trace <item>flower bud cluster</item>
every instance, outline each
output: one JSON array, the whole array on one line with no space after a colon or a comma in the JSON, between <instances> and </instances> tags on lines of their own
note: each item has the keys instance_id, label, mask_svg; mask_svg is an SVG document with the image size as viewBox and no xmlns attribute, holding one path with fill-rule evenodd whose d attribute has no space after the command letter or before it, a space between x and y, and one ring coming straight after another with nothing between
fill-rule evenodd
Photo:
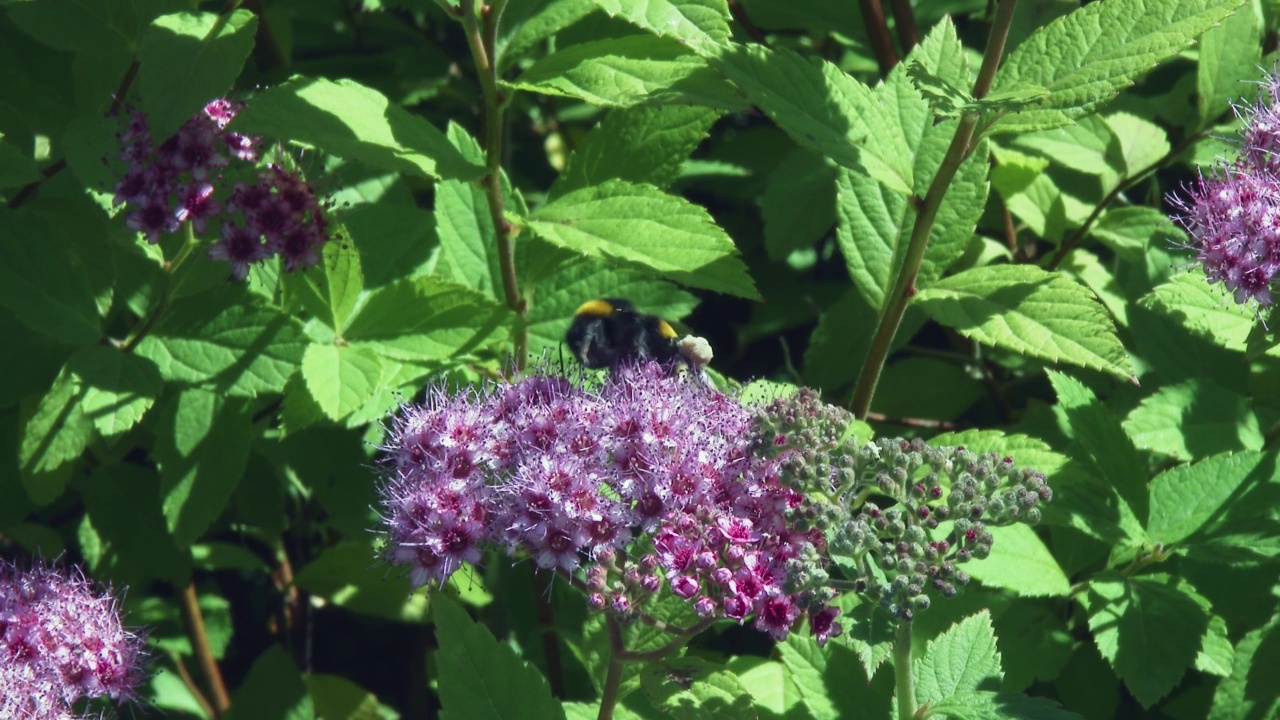
<instances>
[{"instance_id":1,"label":"flower bud cluster","mask_svg":"<svg viewBox=\"0 0 1280 720\"><path fill-rule=\"evenodd\" d=\"M382 490L389 559L407 566L414 586L443 584L465 562L478 562L486 548L495 547L571 578L587 592L589 608L629 617L662 588L690 602L701 617L753 620L755 627L783 639L803 612L821 641L840 632L820 549L826 543L819 529L799 530L788 519L804 498L780 480L777 462L749 454L750 409L700 382L670 376L655 363L619 367L597 388L551 375L532 375L513 384L489 383L478 390L452 393L432 388L423 404L405 406L394 422L384 449L388 476Z\"/></svg>"},{"instance_id":2,"label":"flower bud cluster","mask_svg":"<svg viewBox=\"0 0 1280 720\"><path fill-rule=\"evenodd\" d=\"M56 569L38 565L26 572L0 561L0 717L39 720L73 718L73 705L82 698L130 699L141 677L143 641L123 628L112 594L99 590L77 573L69 576Z\"/></svg>"},{"instance_id":3,"label":"flower bud cluster","mask_svg":"<svg viewBox=\"0 0 1280 720\"><path fill-rule=\"evenodd\" d=\"M1040 521L1040 505L1053 497L1042 473L1015 467L1013 459L992 454L978 454L961 447L931 447L921 440L883 439L860 446L843 436L850 419L844 411L824 405L814 393L804 391L759 408L750 441L753 450L774 457L784 484L804 492L804 500L788 512L796 528L825 528L826 551L837 560L856 590L875 598L891 615L908 620L931 605L931 594L951 597L971 579L958 565L990 555L993 538L987 527Z\"/></svg>"},{"instance_id":4,"label":"flower bud cluster","mask_svg":"<svg viewBox=\"0 0 1280 720\"><path fill-rule=\"evenodd\" d=\"M1240 305L1252 301L1261 306L1271 305L1273 301L1271 286L1280 266L1280 159L1275 152L1280 146L1280 77L1274 74L1265 81L1265 89L1255 104L1238 105L1235 109L1244 126L1241 151L1235 159L1218 165L1184 189L1182 195L1171 195L1169 201L1179 212L1172 217L1191 235L1191 246L1211 283L1222 282Z\"/></svg>"},{"instance_id":5,"label":"flower bud cluster","mask_svg":"<svg viewBox=\"0 0 1280 720\"><path fill-rule=\"evenodd\" d=\"M253 168L259 158L260 139L225 129L241 108L219 98L187 121L172 137L155 147L145 113L134 112L118 136L126 171L116 185L114 203L132 208L125 221L128 228L144 234L150 243L158 243L162 234L177 232L183 222L189 222L197 235L205 234L211 220L218 220L219 240L208 248L210 258L232 264L232 274L238 281L246 278L250 265L279 254L287 271L318 264L320 249L328 238L327 205L318 199L312 186L290 171L273 164L258 172ZM232 160L241 161L239 179L231 176Z\"/></svg>"}]
</instances>

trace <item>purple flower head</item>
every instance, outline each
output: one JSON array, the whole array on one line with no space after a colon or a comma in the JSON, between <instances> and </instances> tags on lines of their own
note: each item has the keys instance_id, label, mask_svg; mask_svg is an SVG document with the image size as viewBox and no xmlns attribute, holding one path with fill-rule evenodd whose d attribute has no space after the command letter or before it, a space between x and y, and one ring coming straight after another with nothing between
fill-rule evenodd
<instances>
[{"instance_id":1,"label":"purple flower head","mask_svg":"<svg viewBox=\"0 0 1280 720\"><path fill-rule=\"evenodd\" d=\"M1241 151L1234 160L1222 163L1184 188L1180 195L1170 195L1170 203L1178 211L1173 217L1191 236L1190 246L1211 283L1222 282L1240 304L1255 302L1262 307L1273 303L1271 285L1280 267L1280 152L1280 76L1272 74L1256 104L1236 106L1236 112L1244 125Z\"/></svg>"},{"instance_id":2,"label":"purple flower head","mask_svg":"<svg viewBox=\"0 0 1280 720\"><path fill-rule=\"evenodd\" d=\"M145 235L148 242L157 243L164 234L177 232L185 222L199 235L205 234L212 219L222 238L208 249L210 258L230 262L234 279L244 280L251 264L279 255L287 272L319 264L320 252L328 237L327 204L318 198L312 185L279 165L269 165L260 171L252 166L259 158L260 139L226 130L242 106L220 98L211 102L158 147L154 147L146 116L141 112L132 113L118 136L121 143L121 159L127 164L115 189L114 204L129 204L126 226Z\"/></svg>"},{"instance_id":3,"label":"purple flower head","mask_svg":"<svg viewBox=\"0 0 1280 720\"><path fill-rule=\"evenodd\" d=\"M129 700L141 678L142 640L123 628L111 591L101 591L76 571L67 573L40 564L25 572L0 561L0 718L71 718L73 703L84 697Z\"/></svg>"},{"instance_id":4,"label":"purple flower head","mask_svg":"<svg viewBox=\"0 0 1280 720\"><path fill-rule=\"evenodd\" d=\"M228 221L223 223L221 230L222 239L208 248L208 256L213 260L230 262L232 266L232 275L237 280L243 280L247 277L250 264L261 261L270 256L269 250L261 241L258 234L253 229L242 227Z\"/></svg>"},{"instance_id":5,"label":"purple flower head","mask_svg":"<svg viewBox=\"0 0 1280 720\"><path fill-rule=\"evenodd\" d=\"M477 390L450 394L439 388L430 391L424 404L405 406L393 422L384 451L387 478L381 491L389 560L407 566L414 585L440 585L465 562L477 562L482 549L496 548L573 579L591 594L590 607L626 616L664 587L704 617L756 618L755 627L784 638L804 610L820 613L822 603L804 602L784 589L789 561L811 552L815 536L791 527L790 515L800 504L800 494L778 482L773 460L754 458L749 451L753 410L697 381L670 376L656 363L620 367L596 386L540 373L511 384L491 383Z\"/></svg>"}]
</instances>

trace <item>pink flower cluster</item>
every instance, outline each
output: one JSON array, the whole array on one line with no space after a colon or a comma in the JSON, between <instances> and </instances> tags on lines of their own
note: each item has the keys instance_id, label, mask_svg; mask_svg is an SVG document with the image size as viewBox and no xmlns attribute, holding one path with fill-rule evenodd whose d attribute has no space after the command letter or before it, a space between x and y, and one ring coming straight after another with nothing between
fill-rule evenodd
<instances>
[{"instance_id":1,"label":"pink flower cluster","mask_svg":"<svg viewBox=\"0 0 1280 720\"><path fill-rule=\"evenodd\" d=\"M251 264L278 255L283 258L286 271L318 264L319 251L328 238L325 205L318 200L312 186L278 165L270 165L254 175L251 168L258 160L260 139L224 130L241 108L220 98L209 103L158 148L154 146L145 113L135 112L119 136L126 170L115 189L114 203L132 206L125 225L145 235L150 243L158 242L162 234L177 232L183 222L190 222L197 235L206 233L210 220L221 217L219 229L220 240L209 247L210 258L231 263L235 279L244 280ZM227 178L232 159L247 163L244 168L250 171L249 182Z\"/></svg>"},{"instance_id":2,"label":"pink flower cluster","mask_svg":"<svg viewBox=\"0 0 1280 720\"><path fill-rule=\"evenodd\" d=\"M55 569L38 565L26 573L0 561L0 717L36 720L72 718L73 704L83 697L129 699L141 675L142 641L122 627L115 603L109 592L101 592L79 574L67 575Z\"/></svg>"},{"instance_id":3,"label":"pink flower cluster","mask_svg":"<svg viewBox=\"0 0 1280 720\"><path fill-rule=\"evenodd\" d=\"M497 547L571 578L587 592L589 607L626 615L663 586L691 603L700 617L755 618L755 627L782 639L805 611L821 641L840 632L830 594L795 581L812 575L823 533L796 531L787 518L801 504L800 494L778 482L777 462L757 459L748 452L752 412L733 399L695 381L670 377L656 364L621 367L596 389L558 377L534 375L509 385L491 384L480 390L451 394L435 387L422 404L405 406L391 428L385 449L389 476L382 490L389 559L408 566L413 585L442 584L465 563L477 563L487 547Z\"/></svg>"},{"instance_id":4,"label":"pink flower cluster","mask_svg":"<svg viewBox=\"0 0 1280 720\"><path fill-rule=\"evenodd\" d=\"M1215 168L1185 189L1185 197L1172 195L1169 202L1180 212L1173 217L1192 237L1192 247L1210 282L1221 282L1232 292L1237 303L1255 301L1263 307L1273 303L1271 285L1280 267L1280 158L1275 153L1280 147L1280 78L1273 74L1267 82L1265 91L1256 104L1237 107L1237 113L1245 126L1242 152L1235 160Z\"/></svg>"}]
</instances>

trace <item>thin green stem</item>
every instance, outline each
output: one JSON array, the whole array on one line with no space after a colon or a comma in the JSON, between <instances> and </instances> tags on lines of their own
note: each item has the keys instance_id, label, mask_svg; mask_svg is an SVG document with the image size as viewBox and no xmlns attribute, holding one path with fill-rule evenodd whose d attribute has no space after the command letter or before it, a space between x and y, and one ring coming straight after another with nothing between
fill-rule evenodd
<instances>
[{"instance_id":1,"label":"thin green stem","mask_svg":"<svg viewBox=\"0 0 1280 720\"><path fill-rule=\"evenodd\" d=\"M626 650L617 619L612 616L606 616L606 624L610 645L610 659L602 692L601 705L597 716L598 720L609 720L612 716L617 703L623 668L629 662L658 662L683 647L690 639L715 623L715 618L704 618L687 628L683 628L668 642L662 646L651 650L638 652Z\"/></svg>"},{"instance_id":2,"label":"thin green stem","mask_svg":"<svg viewBox=\"0 0 1280 720\"><path fill-rule=\"evenodd\" d=\"M917 709L915 700L914 679L912 672L912 625L910 621L900 620L896 631L893 651L896 694L898 709L898 720L911 720L915 717Z\"/></svg>"},{"instance_id":3,"label":"thin green stem","mask_svg":"<svg viewBox=\"0 0 1280 720\"><path fill-rule=\"evenodd\" d=\"M680 649L693 637L713 624L715 620L711 618L706 618L687 628L682 629L672 640L660 647L653 650L638 652L630 651L623 649L615 651L612 655L621 660L631 662L653 662L661 659Z\"/></svg>"},{"instance_id":4,"label":"thin green stem","mask_svg":"<svg viewBox=\"0 0 1280 720\"><path fill-rule=\"evenodd\" d=\"M1190 134L1163 156L1117 184L1097 205L1081 226L1075 230L1071 236L1062 243L1046 265L1046 269L1055 270L1069 254L1090 231L1103 212L1132 187L1143 181L1150 175L1180 156L1186 148L1205 137L1207 132Z\"/></svg>"},{"instance_id":5,"label":"thin green stem","mask_svg":"<svg viewBox=\"0 0 1280 720\"><path fill-rule=\"evenodd\" d=\"M915 197L917 212L901 269L888 296L850 402L850 408L856 417L865 419L893 342L911 298L916 292L915 284L941 203L958 169L974 148L975 130L981 117L979 113L967 113L958 123L950 145L923 199ZM1000 4L992 28L982 66L974 87L973 97L980 99L989 92L1008 34L1017 0L1003 0Z\"/></svg>"},{"instance_id":6,"label":"thin green stem","mask_svg":"<svg viewBox=\"0 0 1280 720\"><path fill-rule=\"evenodd\" d=\"M520 292L515 263L513 235L514 227L505 219L505 201L502 189L502 169L501 164L504 130L503 122L506 100L500 87L496 43L498 26L508 0L495 0L487 5L481 5L479 14L474 0L462 0L460 5L461 17L481 87L484 107L484 124L483 147L486 163L486 174L482 180L496 239L501 277L506 305L518 316L515 353L516 371L523 370L527 359L528 331L524 322L527 306Z\"/></svg>"},{"instance_id":7,"label":"thin green stem","mask_svg":"<svg viewBox=\"0 0 1280 720\"><path fill-rule=\"evenodd\" d=\"M623 668L626 662L618 655L624 646L617 620L612 617L606 617L606 624L611 650L605 681L602 690L601 704L596 720L611 720L618 702Z\"/></svg>"},{"instance_id":8,"label":"thin green stem","mask_svg":"<svg viewBox=\"0 0 1280 720\"><path fill-rule=\"evenodd\" d=\"M162 269L163 274L159 296L148 314L121 345L121 351L132 352L136 347L150 332L168 309L171 298L176 272L184 263L198 244L192 224L188 221L184 226L185 239L182 247L172 261L165 262Z\"/></svg>"}]
</instances>

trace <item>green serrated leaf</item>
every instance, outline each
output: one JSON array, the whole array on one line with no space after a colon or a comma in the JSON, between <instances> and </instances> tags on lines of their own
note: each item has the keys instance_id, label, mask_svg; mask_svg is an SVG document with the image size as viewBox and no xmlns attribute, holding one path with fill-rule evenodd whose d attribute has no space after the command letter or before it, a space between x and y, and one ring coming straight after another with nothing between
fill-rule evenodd
<instances>
[{"instance_id":1,"label":"green serrated leaf","mask_svg":"<svg viewBox=\"0 0 1280 720\"><path fill-rule=\"evenodd\" d=\"M391 102L378 91L350 80L295 77L285 83L255 95L252 102L239 113L230 127L235 131L268 135L317 147L346 159L359 161L384 169L429 178L475 180L484 174L484 165L469 161L451 144L442 132L422 118Z\"/></svg>"},{"instance_id":2,"label":"green serrated leaf","mask_svg":"<svg viewBox=\"0 0 1280 720\"><path fill-rule=\"evenodd\" d=\"M907 71L917 89L929 99L931 106L939 117L956 118L974 101L966 89L954 85L946 79L932 72L919 64L910 64Z\"/></svg>"},{"instance_id":3,"label":"green serrated leaf","mask_svg":"<svg viewBox=\"0 0 1280 720\"><path fill-rule=\"evenodd\" d=\"M447 720L466 720L565 719L565 714L540 673L520 660L509 646L498 643L484 626L473 622L463 608L443 594L437 594L432 603L437 638L439 643L438 658L439 697L442 708L441 717ZM519 702L509 702L514 696Z\"/></svg>"},{"instance_id":4,"label":"green serrated leaf","mask_svg":"<svg viewBox=\"0 0 1280 720\"><path fill-rule=\"evenodd\" d=\"M141 420L159 396L163 388L163 383L155 364L148 359L105 346L92 346L78 351L67 362L67 369L74 374L83 388L82 410L93 423L99 434L105 437L113 437L128 430Z\"/></svg>"},{"instance_id":5,"label":"green serrated leaf","mask_svg":"<svg viewBox=\"0 0 1280 720\"><path fill-rule=\"evenodd\" d=\"M311 344L302 358L301 371L308 390L327 416L333 420L341 420L364 404L380 385L384 367L379 356L371 350L359 347L318 344Z\"/></svg>"},{"instance_id":6,"label":"green serrated leaf","mask_svg":"<svg viewBox=\"0 0 1280 720\"><path fill-rule=\"evenodd\" d=\"M941 635L929 642L922 656L912 663L912 671L916 679L916 704L939 701L959 693L998 689L1003 675L989 611L984 610L957 623Z\"/></svg>"},{"instance_id":7,"label":"green serrated leaf","mask_svg":"<svg viewBox=\"0 0 1280 720\"><path fill-rule=\"evenodd\" d=\"M88 446L94 435L93 423L83 409L84 389L77 376L64 366L49 389L39 400L22 427L17 459L24 487L30 499L38 505L48 504L61 494L70 475L70 462L78 458Z\"/></svg>"},{"instance_id":8,"label":"green serrated leaf","mask_svg":"<svg viewBox=\"0 0 1280 720\"><path fill-rule=\"evenodd\" d=\"M647 183L663 189L674 182L688 156L705 138L718 113L704 107L665 105L610 112L577 146L564 171L557 179L548 194L548 199L552 200L568 192L615 178L634 183Z\"/></svg>"},{"instance_id":9,"label":"green serrated leaf","mask_svg":"<svg viewBox=\"0 0 1280 720\"><path fill-rule=\"evenodd\" d=\"M1176 275L1167 282L1157 287L1138 302L1144 306L1173 318L1193 333L1229 350L1244 351L1249 334L1257 320L1250 307L1235 303L1221 285L1208 283L1203 272L1198 268L1189 272Z\"/></svg>"},{"instance_id":10,"label":"green serrated leaf","mask_svg":"<svg viewBox=\"0 0 1280 720\"><path fill-rule=\"evenodd\" d=\"M1076 650L1077 641L1071 634L1068 619L1063 616L1056 602L1023 602L1014 602L995 618L995 628L1005 674L1002 690L1006 692L1021 692L1037 681L1051 682L1058 678Z\"/></svg>"},{"instance_id":11,"label":"green serrated leaf","mask_svg":"<svg viewBox=\"0 0 1280 720\"><path fill-rule=\"evenodd\" d=\"M1120 166L1123 176L1129 178L1138 176L1149 171L1160 163L1170 151L1170 144L1166 132L1156 123L1129 113L1118 112L1105 116L1104 121L1114 134L1118 142Z\"/></svg>"},{"instance_id":12,"label":"green serrated leaf","mask_svg":"<svg viewBox=\"0 0 1280 720\"><path fill-rule=\"evenodd\" d=\"M1026 525L1017 524L1004 527L988 527L989 531L995 540L989 557L966 565L967 572L987 586L1004 588L1020 596L1050 596L1065 597L1070 593L1071 583L1054 557L1033 529Z\"/></svg>"},{"instance_id":13,"label":"green serrated leaf","mask_svg":"<svg viewBox=\"0 0 1280 720\"><path fill-rule=\"evenodd\" d=\"M1262 450L1264 439L1250 399L1221 387L1207 379L1202 381L1192 380L1162 387L1131 412L1122 424L1138 448L1151 450L1182 460L1191 460L1230 450Z\"/></svg>"},{"instance_id":14,"label":"green serrated leaf","mask_svg":"<svg viewBox=\"0 0 1280 720\"><path fill-rule=\"evenodd\" d=\"M1001 65L993 85L994 92L1005 92L1037 85L1048 89L1050 95L1042 107L1003 116L993 127L994 132L1018 132L1062 126L1095 110L1143 73L1186 48L1194 38L1215 25L1241 3L1237 0L1169 0L1153 4L1144 0L1113 0L1082 6L1038 29L1014 49Z\"/></svg>"},{"instance_id":15,"label":"green serrated leaf","mask_svg":"<svg viewBox=\"0 0 1280 720\"><path fill-rule=\"evenodd\" d=\"M916 296L913 303L939 322L976 341L1052 362L1065 362L1111 373L1123 379L1134 381L1134 371L1124 347L1116 336L1113 323L1103 307L1086 288L1060 275L1027 265L997 265L969 270L939 281Z\"/></svg>"},{"instance_id":16,"label":"green serrated leaf","mask_svg":"<svg viewBox=\"0 0 1280 720\"><path fill-rule=\"evenodd\" d=\"M851 170L868 174L894 192L905 195L911 193L915 184L911 167L913 157L902 128L870 90L829 62L809 59L785 48L770 50L760 45L738 46L712 59L711 64L747 94L748 98L799 144L816 152Z\"/></svg>"},{"instance_id":17,"label":"green serrated leaf","mask_svg":"<svg viewBox=\"0 0 1280 720\"><path fill-rule=\"evenodd\" d=\"M147 113L150 132L158 142L168 138L188 119L200 111L207 103L228 93L253 48L259 20L248 10L240 9L227 14L181 12L162 16L154 20L142 39L138 51L139 70L138 76L143 106Z\"/></svg>"},{"instance_id":18,"label":"green serrated leaf","mask_svg":"<svg viewBox=\"0 0 1280 720\"><path fill-rule=\"evenodd\" d=\"M1263 24L1254 3L1249 2L1242 5L1219 25L1208 30L1201 36L1198 47L1195 103L1197 108L1200 128L1208 127L1231 108L1231 102L1241 96L1244 90L1242 83L1255 78L1262 63L1262 44L1261 39Z\"/></svg>"},{"instance_id":19,"label":"green serrated leaf","mask_svg":"<svg viewBox=\"0 0 1280 720\"><path fill-rule=\"evenodd\" d=\"M839 717L887 717L891 692L886 691L884 681L890 680L890 673L863 675L859 667L860 661L845 643L843 637L832 640L821 648L809 637L803 637L793 633L783 642L776 645L785 670L784 705L808 710L808 717L818 718ZM856 617L844 623L849 631L858 632L860 628Z\"/></svg>"},{"instance_id":20,"label":"green serrated leaf","mask_svg":"<svg viewBox=\"0 0 1280 720\"><path fill-rule=\"evenodd\" d=\"M6 239L0 243L0 304L31 329L59 342L75 345L93 344L100 339L99 314L89 270L82 255L83 241L72 236L44 211L13 211L0 210L0 235Z\"/></svg>"},{"instance_id":21,"label":"green serrated leaf","mask_svg":"<svg viewBox=\"0 0 1280 720\"><path fill-rule=\"evenodd\" d=\"M791 252L812 246L830 231L836 220L836 179L838 170L819 155L802 147L785 156L770 174L764 193L760 199L766 249L771 259L784 260Z\"/></svg>"},{"instance_id":22,"label":"green serrated leaf","mask_svg":"<svg viewBox=\"0 0 1280 720\"><path fill-rule=\"evenodd\" d=\"M309 720L318 716L302 675L285 649L279 644L268 647L254 662L242 684L233 695L231 708L222 716L228 720L246 720L268 718L283 720Z\"/></svg>"},{"instance_id":23,"label":"green serrated leaf","mask_svg":"<svg viewBox=\"0 0 1280 720\"><path fill-rule=\"evenodd\" d=\"M351 243L360 253L360 263L366 289L374 289L396 279L421 274L431 274L440 248L433 230L434 220L431 212L410 206L376 203L353 207L343 214L342 221L351 237Z\"/></svg>"},{"instance_id":24,"label":"green serrated leaf","mask_svg":"<svg viewBox=\"0 0 1280 720\"><path fill-rule=\"evenodd\" d=\"M730 37L729 22L729 10L725 0L594 0L595 4L611 17L619 17L656 35L673 39L703 54L716 52L726 45Z\"/></svg>"},{"instance_id":25,"label":"green serrated leaf","mask_svg":"<svg viewBox=\"0 0 1280 720\"><path fill-rule=\"evenodd\" d=\"M987 692L962 692L942 700L929 708L933 713L957 720L1010 720L1015 718L1019 720L1081 720L1079 715L1064 709L1053 700L1010 693Z\"/></svg>"},{"instance_id":26,"label":"green serrated leaf","mask_svg":"<svg viewBox=\"0 0 1280 720\"><path fill-rule=\"evenodd\" d=\"M1203 638L1201 647L1197 655L1195 666L1197 670L1219 677L1230 677L1234 658L1234 650L1228 636L1228 628L1225 620L1219 616L1213 615Z\"/></svg>"},{"instance_id":27,"label":"green serrated leaf","mask_svg":"<svg viewBox=\"0 0 1280 720\"><path fill-rule=\"evenodd\" d=\"M636 36L578 43L542 58L508 85L513 88L545 94L576 98L601 107L626 108L638 105L696 104L726 110L741 110L746 104L737 92L701 58L679 43L669 39L647 35Z\"/></svg>"},{"instance_id":28,"label":"green serrated leaf","mask_svg":"<svg viewBox=\"0 0 1280 720\"><path fill-rule=\"evenodd\" d=\"M649 186L613 180L599 185L570 192L530 215L529 227L552 244L593 257L613 259L634 267L646 268L685 285L756 299L758 294L731 240L714 222L703 208Z\"/></svg>"},{"instance_id":29,"label":"green serrated leaf","mask_svg":"<svg viewBox=\"0 0 1280 720\"><path fill-rule=\"evenodd\" d=\"M866 676L874 677L882 664L892 656L893 646L895 639L896 620L890 616L876 603L862 603L851 610L846 634L847 638L846 643L851 646Z\"/></svg>"},{"instance_id":30,"label":"green serrated leaf","mask_svg":"<svg viewBox=\"0 0 1280 720\"><path fill-rule=\"evenodd\" d=\"M286 290L299 298L308 309L336 333L340 335L349 319L364 287L364 282L359 253L354 246L345 228L341 228L336 232L334 240L325 244L321 263L318 267L302 273L285 273L284 278Z\"/></svg>"},{"instance_id":31,"label":"green serrated leaf","mask_svg":"<svg viewBox=\"0 0 1280 720\"><path fill-rule=\"evenodd\" d=\"M499 29L497 44L500 71L558 33L595 11L595 6L592 2L580 0L549 0L544 3L520 3L515 6L508 6ZM513 17L513 11L522 6L527 7L537 5L532 14L522 18Z\"/></svg>"},{"instance_id":32,"label":"green serrated leaf","mask_svg":"<svg viewBox=\"0 0 1280 720\"><path fill-rule=\"evenodd\" d=\"M158 474L152 469L129 463L99 466L81 487L87 511L95 531L118 553L121 562L130 566L145 579L158 579L183 586L189 581L191 569L190 555L179 551L167 529L160 503Z\"/></svg>"},{"instance_id":33,"label":"green serrated leaf","mask_svg":"<svg viewBox=\"0 0 1280 720\"><path fill-rule=\"evenodd\" d=\"M496 299L501 292L501 271L496 249L496 235L485 192L474 183L446 179L436 186L435 207L436 234L453 279Z\"/></svg>"},{"instance_id":34,"label":"green serrated leaf","mask_svg":"<svg viewBox=\"0 0 1280 720\"><path fill-rule=\"evenodd\" d=\"M1094 577L1083 600L1089 612L1089 623L1097 648L1143 707L1149 708L1174 688L1185 672L1194 663L1204 633L1209 624L1209 615L1195 595L1173 583L1165 576L1122 577L1119 573L1109 571Z\"/></svg>"},{"instance_id":35,"label":"green serrated leaf","mask_svg":"<svg viewBox=\"0 0 1280 720\"><path fill-rule=\"evenodd\" d=\"M1059 269L1081 283L1095 294L1103 304L1121 329L1127 329L1129 325L1129 301L1115 276L1095 253L1077 247L1069 252Z\"/></svg>"},{"instance_id":36,"label":"green serrated leaf","mask_svg":"<svg viewBox=\"0 0 1280 720\"><path fill-rule=\"evenodd\" d=\"M752 696L737 676L721 667L700 658L683 657L659 664L649 664L641 672L641 687L652 703L666 715L684 720L711 720L718 718L753 720L757 717Z\"/></svg>"},{"instance_id":37,"label":"green serrated leaf","mask_svg":"<svg viewBox=\"0 0 1280 720\"><path fill-rule=\"evenodd\" d=\"M1016 152L997 148L993 154L998 162L991 172L992 183L1004 200L1010 212L1026 224L1029 230L1036 236L1052 242L1060 242L1069 229L1083 225L1094 208L1092 202L1086 202L1072 193L1080 188L1069 185L1060 187L1057 174L1042 172L1048 164L1048 159L1029 157ZM1102 176L1104 182L1108 182L1116 176L1112 171Z\"/></svg>"},{"instance_id":38,"label":"green serrated leaf","mask_svg":"<svg viewBox=\"0 0 1280 720\"><path fill-rule=\"evenodd\" d=\"M169 531L180 550L194 543L222 512L241 479L254 433L250 406L244 400L201 389L187 389L172 397L164 408L157 423L158 439L153 452L161 474L160 494Z\"/></svg>"},{"instance_id":39,"label":"green serrated leaf","mask_svg":"<svg viewBox=\"0 0 1280 720\"><path fill-rule=\"evenodd\" d=\"M390 720L400 717L398 713L381 704L373 693L367 691L347 678L337 675L312 673L303 678L315 708L316 717L328 720Z\"/></svg>"},{"instance_id":40,"label":"green serrated leaf","mask_svg":"<svg viewBox=\"0 0 1280 720\"><path fill-rule=\"evenodd\" d=\"M1280 667L1280 618L1273 617L1265 626L1248 632L1236 646L1231 675L1219 683L1214 695L1209 720L1265 720L1280 715L1280 688L1273 680L1274 668Z\"/></svg>"},{"instance_id":41,"label":"green serrated leaf","mask_svg":"<svg viewBox=\"0 0 1280 720\"><path fill-rule=\"evenodd\" d=\"M1172 545L1187 539L1215 518L1219 518L1240 488L1248 488L1257 484L1271 481L1276 473L1274 462L1264 462L1268 456L1255 452L1222 453L1197 463L1180 465L1164 472L1154 478L1150 485L1151 516L1148 525L1148 533L1153 540Z\"/></svg>"},{"instance_id":42,"label":"green serrated leaf","mask_svg":"<svg viewBox=\"0 0 1280 720\"><path fill-rule=\"evenodd\" d=\"M271 308L246 304L232 305L211 315L207 300L199 296L175 302L156 329L139 343L136 354L154 361L165 381L199 384L233 396L250 397L263 393L282 391L286 381L296 368L308 343L296 319Z\"/></svg>"},{"instance_id":43,"label":"green serrated leaf","mask_svg":"<svg viewBox=\"0 0 1280 720\"><path fill-rule=\"evenodd\" d=\"M373 292L349 325L346 338L352 345L365 345L393 359L420 363L442 360L475 347L509 317L506 309L469 288L434 277L420 277L396 282Z\"/></svg>"},{"instance_id":44,"label":"green serrated leaf","mask_svg":"<svg viewBox=\"0 0 1280 720\"><path fill-rule=\"evenodd\" d=\"M1076 460L1088 464L1094 472L1119 494L1139 521L1145 524L1148 517L1147 470L1131 440L1109 409L1082 383L1066 375L1050 370L1048 375L1058 397L1059 404L1068 421L1070 430L1082 452L1072 454Z\"/></svg>"},{"instance_id":45,"label":"green serrated leaf","mask_svg":"<svg viewBox=\"0 0 1280 720\"><path fill-rule=\"evenodd\" d=\"M19 28L42 43L59 50L78 53L97 53L118 49L135 49L138 38L157 13L180 9L186 4L175 0L164 2L138 2L134 0L53 0L44 2L15 4L6 8L9 19ZM68 22L68 18L74 18L75 22Z\"/></svg>"},{"instance_id":46,"label":"green serrated leaf","mask_svg":"<svg viewBox=\"0 0 1280 720\"><path fill-rule=\"evenodd\" d=\"M877 315L857 290L849 290L840 300L824 310L812 334L804 358L804 378L807 385L832 390L847 386L857 377L876 328Z\"/></svg>"},{"instance_id":47,"label":"green serrated leaf","mask_svg":"<svg viewBox=\"0 0 1280 720\"><path fill-rule=\"evenodd\" d=\"M1141 262L1146 249L1152 243L1168 237L1173 232L1173 226L1168 225L1168 217L1155 208L1139 206L1108 209L1090 229L1090 233L1127 262L1136 263Z\"/></svg>"}]
</instances>

